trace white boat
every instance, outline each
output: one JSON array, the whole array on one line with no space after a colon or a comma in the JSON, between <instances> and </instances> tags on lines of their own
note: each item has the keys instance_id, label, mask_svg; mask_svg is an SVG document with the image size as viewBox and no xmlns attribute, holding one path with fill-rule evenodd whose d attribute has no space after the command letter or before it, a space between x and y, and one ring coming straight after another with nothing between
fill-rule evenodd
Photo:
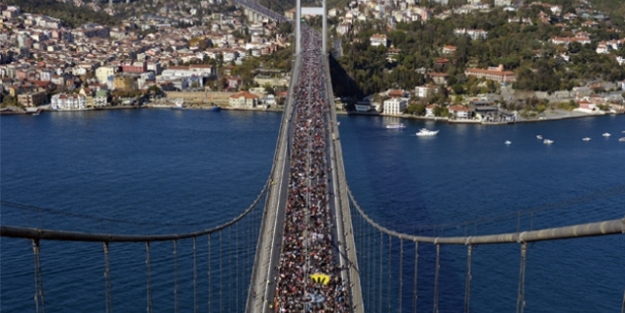
<instances>
[{"instance_id":1,"label":"white boat","mask_svg":"<svg viewBox=\"0 0 625 313\"><path fill-rule=\"evenodd\" d=\"M179 98L174 101L174 106L170 108L176 110L184 109L184 99Z\"/></svg>"},{"instance_id":2,"label":"white boat","mask_svg":"<svg viewBox=\"0 0 625 313\"><path fill-rule=\"evenodd\" d=\"M506 146L507 145L510 145L511 143L511 141L507 141L509 140L505 141Z\"/></svg>"},{"instance_id":3,"label":"white boat","mask_svg":"<svg viewBox=\"0 0 625 313\"><path fill-rule=\"evenodd\" d=\"M592 139L589 137L585 137L581 140L585 141L589 141Z\"/></svg>"},{"instance_id":4,"label":"white boat","mask_svg":"<svg viewBox=\"0 0 625 313\"><path fill-rule=\"evenodd\" d=\"M543 143L545 144L549 144L547 145L554 143L554 142L553 140L545 139L544 139Z\"/></svg>"},{"instance_id":5,"label":"white boat","mask_svg":"<svg viewBox=\"0 0 625 313\"><path fill-rule=\"evenodd\" d=\"M620 139L619 137L619 142L625 142L625 137L621 137Z\"/></svg>"},{"instance_id":6,"label":"white boat","mask_svg":"<svg viewBox=\"0 0 625 313\"><path fill-rule=\"evenodd\" d=\"M611 135L611 134L606 132L606 134L605 132L602 136L606 137L610 137Z\"/></svg>"},{"instance_id":7,"label":"white boat","mask_svg":"<svg viewBox=\"0 0 625 313\"><path fill-rule=\"evenodd\" d=\"M425 128L423 128L419 130L420 131L416 133L416 136L434 136L438 134L439 130L433 131L434 130L429 130Z\"/></svg>"},{"instance_id":8,"label":"white boat","mask_svg":"<svg viewBox=\"0 0 625 313\"><path fill-rule=\"evenodd\" d=\"M386 125L386 128L389 129L404 129L407 127L402 123L392 123L394 124L390 124Z\"/></svg>"},{"instance_id":9,"label":"white boat","mask_svg":"<svg viewBox=\"0 0 625 313\"><path fill-rule=\"evenodd\" d=\"M540 140L544 139L543 138L543 136L541 135L537 135L536 138Z\"/></svg>"}]
</instances>

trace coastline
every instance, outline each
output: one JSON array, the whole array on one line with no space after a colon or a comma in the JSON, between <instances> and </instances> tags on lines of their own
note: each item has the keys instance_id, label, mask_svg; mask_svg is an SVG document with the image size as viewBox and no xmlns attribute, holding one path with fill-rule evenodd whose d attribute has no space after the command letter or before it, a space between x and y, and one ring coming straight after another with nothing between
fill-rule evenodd
<instances>
[{"instance_id":1,"label":"coastline","mask_svg":"<svg viewBox=\"0 0 625 313\"><path fill-rule=\"evenodd\" d=\"M337 115L352 115L381 117L418 120L441 122L445 122L455 124L470 124L492 126L506 125L520 123L531 123L555 121L561 120L583 118L588 118L607 115L625 115L625 112L612 112L592 113L573 111L558 110L545 113L545 115L535 119L521 118L511 122L484 122L476 120L456 120L445 117L429 117L404 114L400 115L392 115L376 113L337 111ZM180 108L173 105L164 105L149 103L142 106L109 106L97 108L90 108L83 110L70 110L62 111L52 110L45 106L39 108L35 111L27 110L15 111L2 111L2 115L34 115L35 112L70 112L93 111L118 110L153 109L210 111L217 107L221 110L232 111L271 112L283 112L285 108L278 106L274 106L266 108L235 108L227 106L223 106L201 105L195 104Z\"/></svg>"},{"instance_id":2,"label":"coastline","mask_svg":"<svg viewBox=\"0 0 625 313\"><path fill-rule=\"evenodd\" d=\"M625 112L616 112L588 113L584 112L559 110L559 111L550 112L544 116L534 119L520 118L510 122L486 122L475 120L456 120L445 117L429 117L404 114L400 115L392 115L376 113L365 113L341 111L337 111L337 114L346 115L356 115L369 116L386 117L404 119L423 120L428 121L445 122L455 124L471 124L491 126L496 126L523 123L533 123L554 121L570 119L587 118L609 115L625 115Z\"/></svg>"}]
</instances>

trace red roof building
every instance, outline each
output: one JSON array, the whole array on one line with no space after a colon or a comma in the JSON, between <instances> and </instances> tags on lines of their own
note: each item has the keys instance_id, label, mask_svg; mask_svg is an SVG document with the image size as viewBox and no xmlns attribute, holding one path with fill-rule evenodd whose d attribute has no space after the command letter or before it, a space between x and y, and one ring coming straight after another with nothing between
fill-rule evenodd
<instances>
[{"instance_id":1,"label":"red roof building","mask_svg":"<svg viewBox=\"0 0 625 313\"><path fill-rule=\"evenodd\" d=\"M513 83L516 79L516 75L511 71L504 71L503 66L504 65L500 65L496 68L483 69L475 68L470 68L464 71L466 76L474 76L478 78L484 78L501 83Z\"/></svg>"}]
</instances>

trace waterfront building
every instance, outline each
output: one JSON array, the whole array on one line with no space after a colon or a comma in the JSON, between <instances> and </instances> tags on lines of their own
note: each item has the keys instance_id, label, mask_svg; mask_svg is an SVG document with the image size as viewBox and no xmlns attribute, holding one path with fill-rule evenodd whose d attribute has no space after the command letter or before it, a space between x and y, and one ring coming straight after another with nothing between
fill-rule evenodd
<instances>
[{"instance_id":1,"label":"waterfront building","mask_svg":"<svg viewBox=\"0 0 625 313\"><path fill-rule=\"evenodd\" d=\"M35 107L42 104L46 101L47 97L45 92L41 91L42 92L32 92L19 94L17 98L19 103L25 107Z\"/></svg>"},{"instance_id":2,"label":"waterfront building","mask_svg":"<svg viewBox=\"0 0 625 313\"><path fill-rule=\"evenodd\" d=\"M474 118L473 117L473 111L469 108L465 106L457 105L453 105L448 107L449 112L451 116L452 117L456 119L462 120L466 120Z\"/></svg>"},{"instance_id":3,"label":"waterfront building","mask_svg":"<svg viewBox=\"0 0 625 313\"><path fill-rule=\"evenodd\" d=\"M426 105L425 112L425 117L435 117L434 111L437 106L436 104L431 104L427 106Z\"/></svg>"},{"instance_id":4,"label":"waterfront building","mask_svg":"<svg viewBox=\"0 0 625 313\"><path fill-rule=\"evenodd\" d=\"M229 97L229 105L234 108L255 108L258 104L259 98L258 96L246 91L239 92L241 93L234 94Z\"/></svg>"},{"instance_id":5,"label":"waterfront building","mask_svg":"<svg viewBox=\"0 0 625 313\"><path fill-rule=\"evenodd\" d=\"M354 105L357 112L361 113L365 113L376 112L377 110L376 106L371 103L368 101L360 101Z\"/></svg>"},{"instance_id":6,"label":"waterfront building","mask_svg":"<svg viewBox=\"0 0 625 313\"><path fill-rule=\"evenodd\" d=\"M83 95L75 94L68 94L63 93L57 94L52 96L51 103L51 109L56 110L62 111L71 110L86 110L86 100Z\"/></svg>"},{"instance_id":7,"label":"waterfront building","mask_svg":"<svg viewBox=\"0 0 625 313\"><path fill-rule=\"evenodd\" d=\"M409 98L390 98L392 99L388 99L383 102L383 110L384 114L393 115L400 115L403 113L407 106Z\"/></svg>"},{"instance_id":8,"label":"waterfront building","mask_svg":"<svg viewBox=\"0 0 625 313\"><path fill-rule=\"evenodd\" d=\"M578 102L579 108L580 111L591 112L595 110L596 106L595 104L589 101L585 100L582 100Z\"/></svg>"},{"instance_id":9,"label":"waterfront building","mask_svg":"<svg viewBox=\"0 0 625 313\"><path fill-rule=\"evenodd\" d=\"M103 89L96 91L96 93L94 99L94 107L103 107L108 105L108 94L107 90Z\"/></svg>"}]
</instances>

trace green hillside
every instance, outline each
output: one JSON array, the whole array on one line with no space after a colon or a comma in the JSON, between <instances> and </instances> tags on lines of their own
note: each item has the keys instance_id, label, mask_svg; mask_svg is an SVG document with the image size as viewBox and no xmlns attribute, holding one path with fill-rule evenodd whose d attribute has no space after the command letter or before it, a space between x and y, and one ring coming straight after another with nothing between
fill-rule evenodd
<instances>
[{"instance_id":1,"label":"green hillside","mask_svg":"<svg viewBox=\"0 0 625 313\"><path fill-rule=\"evenodd\" d=\"M92 22L104 25L112 26L120 23L118 19L102 12L97 12L85 7L77 7L73 5L59 2L55 0L8 0L5 2L9 5L17 5L25 12L36 14L41 14L60 19L67 25L72 27L76 27L86 23Z\"/></svg>"}]
</instances>

